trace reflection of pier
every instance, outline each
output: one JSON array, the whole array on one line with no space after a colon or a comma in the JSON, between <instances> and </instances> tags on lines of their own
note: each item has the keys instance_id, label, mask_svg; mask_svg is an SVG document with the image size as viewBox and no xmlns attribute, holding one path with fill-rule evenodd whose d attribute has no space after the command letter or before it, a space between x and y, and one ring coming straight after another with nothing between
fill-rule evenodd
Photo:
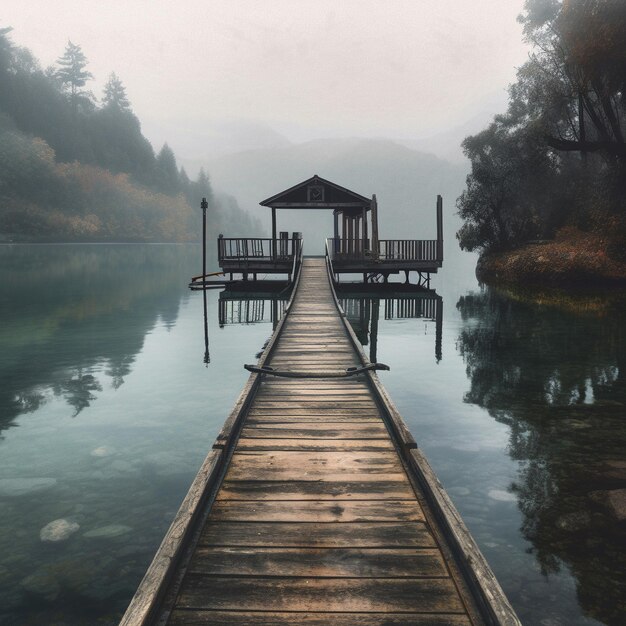
<instances>
[{"instance_id":1,"label":"reflection of pier","mask_svg":"<svg viewBox=\"0 0 626 626\"><path fill-rule=\"evenodd\" d=\"M245 324L272 323L274 329L282 316L288 299L279 295L259 294L240 292L229 292L225 291L220 294L218 306L219 325Z\"/></svg>"},{"instance_id":2,"label":"reflection of pier","mask_svg":"<svg viewBox=\"0 0 626 626\"><path fill-rule=\"evenodd\" d=\"M382 307L383 319L388 320L411 319L422 319L435 323L435 355L438 363L442 357L442 330L443 304L441 296L431 290L415 290L415 287L408 287L404 285L383 285L367 287L361 284L338 286L338 296L347 318L363 346L369 345L370 360L375 363L377 359L378 325ZM351 286L357 290L350 290Z\"/></svg>"}]
</instances>

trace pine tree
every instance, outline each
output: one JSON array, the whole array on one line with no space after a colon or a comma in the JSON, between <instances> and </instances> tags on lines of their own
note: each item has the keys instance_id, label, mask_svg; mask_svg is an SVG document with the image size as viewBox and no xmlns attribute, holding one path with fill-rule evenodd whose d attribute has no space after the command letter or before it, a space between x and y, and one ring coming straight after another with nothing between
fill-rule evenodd
<instances>
[{"instance_id":1,"label":"pine tree","mask_svg":"<svg viewBox=\"0 0 626 626\"><path fill-rule=\"evenodd\" d=\"M82 89L86 84L88 80L93 79L93 75L86 70L87 60L79 45L74 44L68 40L68 44L62 57L57 60L58 69L57 74L60 81L69 95L70 100L74 114L76 114L79 104L87 107L93 103L94 97L91 92Z\"/></svg>"},{"instance_id":2,"label":"pine tree","mask_svg":"<svg viewBox=\"0 0 626 626\"><path fill-rule=\"evenodd\" d=\"M195 190L199 197L206 197L209 204L212 206L214 201L213 192L210 181L209 177L205 171L203 167L201 167L195 184L196 190Z\"/></svg>"},{"instance_id":3,"label":"pine tree","mask_svg":"<svg viewBox=\"0 0 626 626\"><path fill-rule=\"evenodd\" d=\"M158 188L164 193L171 195L177 194L180 190L180 185L179 174L174 153L166 142L156 157L156 166L158 174Z\"/></svg>"},{"instance_id":4,"label":"pine tree","mask_svg":"<svg viewBox=\"0 0 626 626\"><path fill-rule=\"evenodd\" d=\"M104 88L103 97L103 106L106 108L123 112L130 112L131 110L129 101L127 97L125 88L117 75L112 71Z\"/></svg>"},{"instance_id":5,"label":"pine tree","mask_svg":"<svg viewBox=\"0 0 626 626\"><path fill-rule=\"evenodd\" d=\"M12 27L0 28L0 74L6 74L10 67L12 59L13 49L13 45L7 35L12 31Z\"/></svg>"}]
</instances>

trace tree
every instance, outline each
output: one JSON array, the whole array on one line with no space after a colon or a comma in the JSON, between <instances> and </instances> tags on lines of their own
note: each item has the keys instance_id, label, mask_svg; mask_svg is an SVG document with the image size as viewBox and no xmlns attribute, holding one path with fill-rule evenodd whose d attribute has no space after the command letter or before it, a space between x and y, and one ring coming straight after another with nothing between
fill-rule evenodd
<instances>
[{"instance_id":1,"label":"tree","mask_svg":"<svg viewBox=\"0 0 626 626\"><path fill-rule=\"evenodd\" d=\"M12 31L12 27L5 27L0 29L0 77L8 72L11 65L13 52L13 45L7 35Z\"/></svg>"},{"instance_id":2,"label":"tree","mask_svg":"<svg viewBox=\"0 0 626 626\"><path fill-rule=\"evenodd\" d=\"M541 191L548 186L547 181L554 176L554 168L545 149L541 144L538 137L527 128L518 126L512 116L497 116L494 122L485 130L475 136L466 138L462 144L464 152L471 161L471 171L466 180L466 188L457 201L458 213L466 221L456 235L462 249L491 251L510 248L529 239L542 235L542 226L551 223L546 215L541 215L552 203L545 202L547 196Z\"/></svg>"},{"instance_id":3,"label":"tree","mask_svg":"<svg viewBox=\"0 0 626 626\"><path fill-rule=\"evenodd\" d=\"M174 195L180 191L180 187L179 174L174 153L166 142L156 157L156 165L158 178L157 185L160 191L165 194Z\"/></svg>"},{"instance_id":4,"label":"tree","mask_svg":"<svg viewBox=\"0 0 626 626\"><path fill-rule=\"evenodd\" d=\"M104 88L103 99L103 107L122 112L130 112L131 110L129 101L127 97L125 88L120 80L114 72L112 72Z\"/></svg>"},{"instance_id":5,"label":"tree","mask_svg":"<svg viewBox=\"0 0 626 626\"><path fill-rule=\"evenodd\" d=\"M626 99L624 93L626 77L626 4L621 0L583 0L576 2L569 0L526 0L525 13L518 18L524 26L525 39L534 46L534 52L520 74L521 78L532 76L550 85L553 97L549 101L552 106L533 106L537 117L544 124L545 140L556 151L599 152L610 162L626 159L626 144L624 138L626 122Z\"/></svg>"},{"instance_id":6,"label":"tree","mask_svg":"<svg viewBox=\"0 0 626 626\"><path fill-rule=\"evenodd\" d=\"M92 107L95 98L91 92L83 89L89 79L93 79L93 75L86 69L87 64L87 60L79 45L74 44L68 40L68 44L62 57L57 60L58 69L57 75L69 96L72 107L73 113L76 114L80 105L88 109Z\"/></svg>"}]
</instances>

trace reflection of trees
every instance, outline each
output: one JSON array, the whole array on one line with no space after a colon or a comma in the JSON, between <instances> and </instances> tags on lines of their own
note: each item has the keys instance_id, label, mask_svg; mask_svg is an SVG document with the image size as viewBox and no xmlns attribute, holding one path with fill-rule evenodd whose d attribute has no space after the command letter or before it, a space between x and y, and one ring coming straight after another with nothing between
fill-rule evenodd
<instances>
[{"instance_id":1,"label":"reflection of trees","mask_svg":"<svg viewBox=\"0 0 626 626\"><path fill-rule=\"evenodd\" d=\"M102 387L95 377L90 374L83 374L79 371L76 376L62 381L53 385L55 395L63 397L70 406L74 407L74 412L73 417L77 416L82 410L90 406L90 402L97 398L93 393L95 391L102 391Z\"/></svg>"},{"instance_id":2,"label":"reflection of trees","mask_svg":"<svg viewBox=\"0 0 626 626\"><path fill-rule=\"evenodd\" d=\"M538 560L545 573L558 571L561 563L568 564L578 583L578 595L582 608L593 617L609 624L618 624L626 612L626 550L623 538L624 526L617 520L617 512L607 505L607 491L626 487L626 421L623 416L626 400L624 312L623 300L602 317L564 313L556 309L515 301L491 290L461 297L457 305L464 322L458 341L458 347L466 364L471 387L464 400L482 406L496 419L510 426L509 455L520 463L519 480L511 487L517 495L524 518L522 533L533 545Z\"/></svg>"},{"instance_id":3,"label":"reflection of trees","mask_svg":"<svg viewBox=\"0 0 626 626\"><path fill-rule=\"evenodd\" d=\"M0 431L9 426L18 415L36 410L53 394L64 398L77 414L96 398L105 381L96 377L101 371L112 380L107 383L118 389L130 372L136 356L141 350L146 333L160 320L167 325L176 321L181 297L185 297L192 250L183 246L118 245L80 246L22 246L0 247L0 342L3 354L0 360Z\"/></svg>"}]
</instances>

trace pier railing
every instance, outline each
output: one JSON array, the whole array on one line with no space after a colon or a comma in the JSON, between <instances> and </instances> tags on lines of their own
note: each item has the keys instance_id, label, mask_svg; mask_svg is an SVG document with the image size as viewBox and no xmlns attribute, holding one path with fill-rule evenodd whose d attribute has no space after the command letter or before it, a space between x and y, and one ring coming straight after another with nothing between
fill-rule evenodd
<instances>
[{"instance_id":1,"label":"pier railing","mask_svg":"<svg viewBox=\"0 0 626 626\"><path fill-rule=\"evenodd\" d=\"M408 240L382 239L378 241L377 250L372 250L371 239L353 239L329 238L328 244L331 260L336 261L354 261L366 259L377 259L381 261L412 261L441 262L443 258L443 240Z\"/></svg>"},{"instance_id":2,"label":"pier railing","mask_svg":"<svg viewBox=\"0 0 626 626\"><path fill-rule=\"evenodd\" d=\"M234 261L257 260L278 261L291 263L300 251L302 239L297 238L282 238L278 239L266 238L230 238L218 237L218 261Z\"/></svg>"}]
</instances>

